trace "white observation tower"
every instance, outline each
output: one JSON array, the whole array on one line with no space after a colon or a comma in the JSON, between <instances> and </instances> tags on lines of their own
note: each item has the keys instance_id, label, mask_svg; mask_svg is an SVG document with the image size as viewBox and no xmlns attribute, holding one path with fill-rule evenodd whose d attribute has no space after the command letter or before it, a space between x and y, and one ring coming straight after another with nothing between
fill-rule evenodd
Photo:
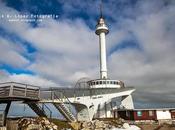
<instances>
[{"instance_id":1,"label":"white observation tower","mask_svg":"<svg viewBox=\"0 0 175 130\"><path fill-rule=\"evenodd\" d=\"M124 83L122 81L109 79L107 74L106 45L106 41L105 37L109 32L108 28L102 15L102 8L100 8L101 14L99 19L97 22L95 33L99 36L99 40L100 60L100 78L98 79L89 80L89 79L84 80L80 80L76 83L75 88L62 88L56 89L59 91L63 91L65 96L68 97L70 102L74 105L77 112L77 120L91 120L94 118L104 118L113 117L114 111L112 110L117 109L132 109L135 107L134 106L131 94L136 90L132 87L125 87ZM119 104L116 103L119 102Z\"/></svg>"},{"instance_id":2,"label":"white observation tower","mask_svg":"<svg viewBox=\"0 0 175 130\"><path fill-rule=\"evenodd\" d=\"M110 80L108 77L107 70L107 66L106 49L106 41L105 37L109 32L109 30L106 24L102 14L102 6L100 6L100 17L98 21L97 22L95 33L99 36L99 43L100 65L100 79L96 79L94 80L88 81L88 86L89 84L90 88L122 88L124 87L124 83L122 81L118 80Z\"/></svg>"},{"instance_id":3,"label":"white observation tower","mask_svg":"<svg viewBox=\"0 0 175 130\"><path fill-rule=\"evenodd\" d=\"M102 11L101 10L101 15L99 20L98 21L97 26L96 24L96 29L95 33L99 36L99 40L100 54L100 79L107 79L107 70L106 55L106 42L105 35L108 34L109 31L107 25L105 23L104 19L102 15Z\"/></svg>"},{"instance_id":4,"label":"white observation tower","mask_svg":"<svg viewBox=\"0 0 175 130\"><path fill-rule=\"evenodd\" d=\"M67 97L69 97L69 100L74 103L74 105L77 109L78 114L77 115L78 120L91 120L94 118L102 118L113 117L114 111L112 110L117 109L130 109L134 108L134 106L131 94L136 90L132 87L125 87L123 82L119 80L112 80L108 78L107 71L106 45L106 41L105 37L109 32L108 28L102 15L102 7L100 7L100 10L101 14L99 19L97 22L95 33L99 36L99 40L100 60L100 79L88 80L82 81L84 80L79 80L76 84L76 85L73 92L71 89L69 93L68 90L64 91ZM112 103L116 104L113 107ZM119 104L117 106L117 102L118 100Z\"/></svg>"}]
</instances>

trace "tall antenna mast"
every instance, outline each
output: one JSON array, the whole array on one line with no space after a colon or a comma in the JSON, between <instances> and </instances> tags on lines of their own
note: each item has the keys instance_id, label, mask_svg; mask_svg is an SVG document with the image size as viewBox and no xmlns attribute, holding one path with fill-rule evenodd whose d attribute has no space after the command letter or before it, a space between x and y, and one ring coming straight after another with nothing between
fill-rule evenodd
<instances>
[{"instance_id":1,"label":"tall antenna mast","mask_svg":"<svg viewBox=\"0 0 175 130\"><path fill-rule=\"evenodd\" d=\"M100 7L100 17L98 21L96 26L96 30L95 32L99 37L99 41L100 57L100 79L107 79L107 70L106 55L106 42L105 35L107 35L109 31L109 30L104 20L102 12L102 0L101 0Z\"/></svg>"},{"instance_id":2,"label":"tall antenna mast","mask_svg":"<svg viewBox=\"0 0 175 130\"><path fill-rule=\"evenodd\" d=\"M101 0L100 7L100 18L103 18L102 9L102 0Z\"/></svg>"}]
</instances>

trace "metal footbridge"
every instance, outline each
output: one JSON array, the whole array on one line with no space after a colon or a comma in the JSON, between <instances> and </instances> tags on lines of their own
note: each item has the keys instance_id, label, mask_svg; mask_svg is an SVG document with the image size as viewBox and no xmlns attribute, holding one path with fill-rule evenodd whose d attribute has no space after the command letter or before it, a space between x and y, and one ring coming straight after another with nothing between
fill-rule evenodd
<instances>
[{"instance_id":1,"label":"metal footbridge","mask_svg":"<svg viewBox=\"0 0 175 130\"><path fill-rule=\"evenodd\" d=\"M6 104L6 106L4 110L0 113L0 126L4 126L6 123L6 118L12 102L15 101L22 101L28 105L38 116L42 117L46 117L51 118L52 111L43 103L45 102L41 102L42 100L40 96L41 90L40 88L41 87L24 84L12 82L7 82L9 83L1 83L0 86L0 104ZM57 98L55 93L54 98L55 100L56 98L60 101L56 103L53 103L56 108L62 113L67 120L72 122L77 120L76 119L76 118L70 111L63 101L58 97ZM51 113L48 115L45 110L46 109Z\"/></svg>"},{"instance_id":2,"label":"metal footbridge","mask_svg":"<svg viewBox=\"0 0 175 130\"><path fill-rule=\"evenodd\" d=\"M41 89L40 87L31 85L12 82L7 82L9 83L1 83L0 86L0 104L4 103L7 104L5 109L1 115L0 113L0 118L2 117L2 119L6 119L11 103L11 102L16 101L22 101L28 105L38 116L51 118L52 116L52 112L46 104L47 103L52 103L57 110L70 122L74 122L78 120L91 120L92 118L90 114L89 116L89 112L92 106L91 102L95 102L98 101L97 103L101 102L109 98L109 95L112 99L112 97L121 96L126 96L133 92L134 91L133 87L122 88L118 89L114 88L55 88ZM71 110L70 105L73 105L76 109L78 112L76 116ZM5 125L6 122L0 119L0 126L1 125ZM49 115L48 113L49 110Z\"/></svg>"}]
</instances>

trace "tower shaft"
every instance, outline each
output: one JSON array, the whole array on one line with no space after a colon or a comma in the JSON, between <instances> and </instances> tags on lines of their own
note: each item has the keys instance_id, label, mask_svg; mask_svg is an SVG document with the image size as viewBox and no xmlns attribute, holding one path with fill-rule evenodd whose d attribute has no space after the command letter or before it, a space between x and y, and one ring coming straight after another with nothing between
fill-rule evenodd
<instances>
[{"instance_id":1,"label":"tower shaft","mask_svg":"<svg viewBox=\"0 0 175 130\"><path fill-rule=\"evenodd\" d=\"M100 53L100 78L103 79L107 79L107 70L106 55L106 46L105 33L103 32L102 31L99 35L99 39Z\"/></svg>"}]
</instances>

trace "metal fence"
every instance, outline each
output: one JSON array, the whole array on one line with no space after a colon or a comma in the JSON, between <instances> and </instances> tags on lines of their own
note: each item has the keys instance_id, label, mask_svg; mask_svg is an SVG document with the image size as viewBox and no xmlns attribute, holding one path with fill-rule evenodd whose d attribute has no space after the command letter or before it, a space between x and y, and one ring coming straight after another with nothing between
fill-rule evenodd
<instances>
[{"instance_id":1,"label":"metal fence","mask_svg":"<svg viewBox=\"0 0 175 130\"><path fill-rule=\"evenodd\" d=\"M29 85L18 83L11 82L9 83L1 83L0 86L0 98L14 97L21 98L39 99L40 97L40 88L35 86Z\"/></svg>"}]
</instances>

